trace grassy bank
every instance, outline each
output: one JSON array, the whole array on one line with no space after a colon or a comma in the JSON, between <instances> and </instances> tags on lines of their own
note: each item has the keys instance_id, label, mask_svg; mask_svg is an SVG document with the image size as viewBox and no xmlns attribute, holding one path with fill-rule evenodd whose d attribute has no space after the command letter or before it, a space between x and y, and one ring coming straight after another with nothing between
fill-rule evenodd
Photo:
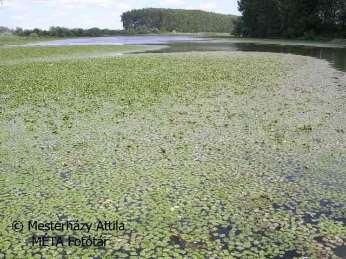
<instances>
[{"instance_id":1,"label":"grassy bank","mask_svg":"<svg viewBox=\"0 0 346 259\"><path fill-rule=\"evenodd\" d=\"M49 257L65 256L167 258L176 257L269 258L277 256L308 256L314 258L332 255L337 256L345 241L346 228L342 222L345 218L345 157L343 125L345 121L337 111L343 108L332 85L327 95L317 79L315 84L306 83L310 78L298 79L293 74L313 63L310 59L278 54L212 53L144 54L115 58L100 58L43 62L27 62L31 57L79 54L89 48L63 48L13 49L10 53L0 48L0 55L8 60L26 61L0 65L0 96L1 120L0 127L0 208L2 219L0 226L0 250L8 257L44 256ZM106 248L54 247L31 247L29 241L31 232L14 233L9 227L14 220L25 222L35 219L44 222L74 220L93 222L100 220L120 221L125 224L125 231L63 232L67 235L104 237L109 240ZM323 71L329 71L327 65L318 63ZM314 69L305 72L312 76Z\"/></svg>"}]
</instances>

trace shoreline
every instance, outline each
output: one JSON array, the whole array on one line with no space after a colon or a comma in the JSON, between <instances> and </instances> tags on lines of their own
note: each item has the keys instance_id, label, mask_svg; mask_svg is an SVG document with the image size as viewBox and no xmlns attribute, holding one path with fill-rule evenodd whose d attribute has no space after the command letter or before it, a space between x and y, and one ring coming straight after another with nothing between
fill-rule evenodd
<instances>
[{"instance_id":1,"label":"shoreline","mask_svg":"<svg viewBox=\"0 0 346 259\"><path fill-rule=\"evenodd\" d=\"M197 37L213 40L217 43L249 43L260 44L277 45L300 46L318 47L335 48L346 48L346 39L333 39L324 41L314 41L295 39L273 39L251 38L244 38L224 35L222 36L216 34L194 33L163 33L161 34L134 34L122 35L110 36L88 37L35 37L13 36L0 36L0 46L13 45L18 45L16 41L25 44L30 44L34 45L40 43L40 41L44 42L49 41L56 41L74 39L106 38L119 37L139 37L152 36L161 37L159 36L168 37L182 37L186 36ZM2 38L4 40L8 39L9 43L1 43Z\"/></svg>"}]
</instances>

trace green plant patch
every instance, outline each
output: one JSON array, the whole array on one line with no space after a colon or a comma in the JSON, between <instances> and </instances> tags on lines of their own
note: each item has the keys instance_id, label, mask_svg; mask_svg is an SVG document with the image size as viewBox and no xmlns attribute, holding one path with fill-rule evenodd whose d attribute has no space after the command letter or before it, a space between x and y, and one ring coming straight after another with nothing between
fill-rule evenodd
<instances>
[{"instance_id":1,"label":"green plant patch","mask_svg":"<svg viewBox=\"0 0 346 259\"><path fill-rule=\"evenodd\" d=\"M305 109L312 109L321 96L317 89L312 97L308 92L299 96L281 93L286 76L293 68L291 61L299 61L303 58L274 54L216 53L147 54L131 55L115 58L101 58L4 65L0 66L0 218L0 252L7 257L49 257L178 258L250 258L338 256L345 241L345 149L340 145L346 137L339 131L326 131L334 126L337 102L324 102L315 119L306 124L298 123L295 113L300 101L309 96L311 102L305 104ZM118 221L124 224L124 230L82 232L66 230L49 232L49 234L80 237L89 236L108 239L106 247L51 246L43 247L29 243L33 233L42 235L46 231L32 231L14 232L9 226L16 220L23 222L31 220L64 222L68 221L93 222L100 220ZM286 124L292 125L281 135L276 132ZM311 151L301 148L302 142L312 145ZM323 140L317 144L311 140L317 136ZM309 125L303 130L296 130L302 125ZM319 135L322 128L328 135ZM328 112L330 118L322 120Z\"/></svg>"},{"instance_id":2,"label":"green plant patch","mask_svg":"<svg viewBox=\"0 0 346 259\"><path fill-rule=\"evenodd\" d=\"M28 37L14 36L10 35L10 36L1 35L0 38L0 46L5 45L18 45L30 43L45 41L54 40L57 38L51 37Z\"/></svg>"},{"instance_id":3,"label":"green plant patch","mask_svg":"<svg viewBox=\"0 0 346 259\"><path fill-rule=\"evenodd\" d=\"M36 46L9 47L5 48L0 48L0 64L6 65L37 62L48 61L54 62L82 58L86 58L109 57L116 56L123 53L148 50L152 49L163 48L157 46L135 45L118 45L114 46L108 45L95 46L89 45L91 46L50 46L46 47Z\"/></svg>"}]
</instances>

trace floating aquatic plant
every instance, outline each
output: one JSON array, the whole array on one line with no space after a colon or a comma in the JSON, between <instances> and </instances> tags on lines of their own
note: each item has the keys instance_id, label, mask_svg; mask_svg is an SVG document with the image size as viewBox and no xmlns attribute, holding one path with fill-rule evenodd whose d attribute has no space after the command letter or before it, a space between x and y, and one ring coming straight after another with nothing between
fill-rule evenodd
<instances>
[{"instance_id":1,"label":"floating aquatic plant","mask_svg":"<svg viewBox=\"0 0 346 259\"><path fill-rule=\"evenodd\" d=\"M219 53L144 54L115 58L20 63L0 66L1 127L0 132L0 208L2 220L0 224L0 252L8 257L50 257L65 256L82 257L203 258L260 258L332 255L345 241L345 192L345 155L344 148L335 142L319 142L319 154L300 148L302 140L311 144L312 133L325 140L346 137L335 131L327 136L319 135L319 129L328 129L330 121L324 119L325 112L333 114L337 102L325 102L324 113L318 113L308 128L298 131L299 119L295 115L299 100L294 91L281 95L279 91L289 91L280 87L292 57L270 54ZM8 228L15 219L25 222L31 219L43 221L59 221L76 220L90 222L101 220L121 220L126 230L117 232L91 232L95 236L102 236L110 240L105 249L72 247L33 247L24 243L32 232L15 233ZM39 48L37 55L49 55L57 50ZM20 60L22 49L12 55ZM289 126L284 133L278 134L287 122ZM315 107L312 100L308 105ZM320 96L315 92L314 99Z\"/></svg>"}]
</instances>

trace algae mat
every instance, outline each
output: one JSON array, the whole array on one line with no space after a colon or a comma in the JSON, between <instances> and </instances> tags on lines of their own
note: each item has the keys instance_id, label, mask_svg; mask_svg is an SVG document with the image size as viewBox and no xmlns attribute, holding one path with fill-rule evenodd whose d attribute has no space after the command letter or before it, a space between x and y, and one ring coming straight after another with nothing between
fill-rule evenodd
<instances>
[{"instance_id":1,"label":"algae mat","mask_svg":"<svg viewBox=\"0 0 346 259\"><path fill-rule=\"evenodd\" d=\"M346 192L345 75L334 70L325 62L299 56L275 54L211 52L207 53L145 54L111 58L41 62L6 65L0 67L1 110L0 149L1 154L0 173L0 257L13 258L91 257L99 258L289 258L307 256L311 258L344 257L346 236L345 217ZM49 241L47 246L32 238L47 234ZM85 241L84 246L68 239L72 237ZM52 243L51 237L61 237L61 242ZM96 240L107 240L104 246ZM105 222L99 229L95 223ZM94 224L89 230L86 223Z\"/></svg>"}]
</instances>

